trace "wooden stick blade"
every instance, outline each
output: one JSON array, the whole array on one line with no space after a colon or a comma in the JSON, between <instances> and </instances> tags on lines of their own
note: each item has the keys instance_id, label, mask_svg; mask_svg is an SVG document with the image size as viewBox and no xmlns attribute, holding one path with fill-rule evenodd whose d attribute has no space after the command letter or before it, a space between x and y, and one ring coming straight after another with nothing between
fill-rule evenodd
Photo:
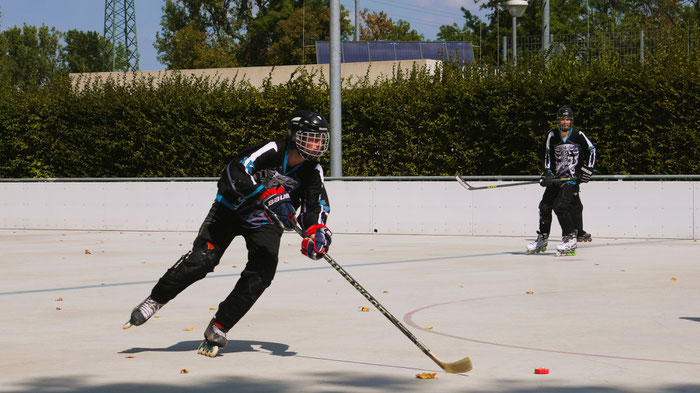
<instances>
[{"instance_id":1,"label":"wooden stick blade","mask_svg":"<svg viewBox=\"0 0 700 393\"><path fill-rule=\"evenodd\" d=\"M472 190L477 188L473 187L467 183L462 179L460 174L456 174L455 177L456 179L459 183L461 185L465 188L469 190Z\"/></svg>"},{"instance_id":2,"label":"wooden stick blade","mask_svg":"<svg viewBox=\"0 0 700 393\"><path fill-rule=\"evenodd\" d=\"M461 373L468 372L472 370L472 363L469 357L464 358L456 362L449 363L440 361L432 352L428 351L429 357L445 371L449 373Z\"/></svg>"}]
</instances>

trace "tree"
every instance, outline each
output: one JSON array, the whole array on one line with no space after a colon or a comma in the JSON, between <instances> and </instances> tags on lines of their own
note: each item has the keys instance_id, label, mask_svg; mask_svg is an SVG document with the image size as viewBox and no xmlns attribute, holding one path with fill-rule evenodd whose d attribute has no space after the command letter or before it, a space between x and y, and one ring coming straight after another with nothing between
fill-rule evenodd
<instances>
[{"instance_id":1,"label":"tree","mask_svg":"<svg viewBox=\"0 0 700 393\"><path fill-rule=\"evenodd\" d=\"M329 26L330 16L329 0L270 0L259 6L257 14L245 21L246 33L241 43L239 58L242 64L251 65L299 64L315 57L315 49L312 44L316 40L328 40L330 36ZM341 38L349 38L351 31L348 12L341 6ZM302 45L308 49L309 55Z\"/></svg>"},{"instance_id":2,"label":"tree","mask_svg":"<svg viewBox=\"0 0 700 393\"><path fill-rule=\"evenodd\" d=\"M267 64L299 64L314 63L316 58L315 41L328 41L330 37L329 25L330 19L330 8L324 5L319 4L294 9L291 15L286 19L280 21L275 28L275 37L267 53ZM351 33L350 21L347 17L347 11L341 10L341 36L345 38L349 37Z\"/></svg>"},{"instance_id":3,"label":"tree","mask_svg":"<svg viewBox=\"0 0 700 393\"><path fill-rule=\"evenodd\" d=\"M315 49L309 49L308 57L304 48L312 46L313 40L329 39L329 0L166 0L161 21L162 30L158 34L155 46L159 53L159 60L172 69L288 64L298 64L314 57ZM348 38L351 30L347 12L341 8L341 36Z\"/></svg>"},{"instance_id":4,"label":"tree","mask_svg":"<svg viewBox=\"0 0 700 393\"><path fill-rule=\"evenodd\" d=\"M166 0L161 19L161 31L156 34L156 42L154 46L159 53L158 59L170 69L204 68L217 67L229 67L237 65L236 56L242 34L243 20L241 16L249 12L250 1L218 0Z\"/></svg>"},{"instance_id":5,"label":"tree","mask_svg":"<svg viewBox=\"0 0 700 393\"><path fill-rule=\"evenodd\" d=\"M360 40L365 41L421 41L425 38L416 31L411 29L408 22L400 20L396 23L383 11L377 12L364 8L360 13L363 23L359 26L360 32Z\"/></svg>"},{"instance_id":6,"label":"tree","mask_svg":"<svg viewBox=\"0 0 700 393\"><path fill-rule=\"evenodd\" d=\"M75 30L69 30L64 36L65 46L62 55L62 60L69 72L78 73L111 71L111 44L107 42L102 35L96 32L92 31L87 32ZM126 52L123 47L117 48L116 69L122 71L128 71L129 65Z\"/></svg>"},{"instance_id":7,"label":"tree","mask_svg":"<svg viewBox=\"0 0 700 393\"><path fill-rule=\"evenodd\" d=\"M0 33L0 71L3 81L8 82L20 88L45 84L58 73L64 71L60 60L62 51L60 44L61 33L53 28L49 28L43 25L39 28L24 24L22 28L16 26Z\"/></svg>"},{"instance_id":8,"label":"tree","mask_svg":"<svg viewBox=\"0 0 700 393\"><path fill-rule=\"evenodd\" d=\"M463 7L461 7L461 10L465 19L465 24L461 29L455 22L451 25L441 25L437 36L438 40L443 41L477 41L481 30L485 29L485 24L475 15Z\"/></svg>"}]
</instances>

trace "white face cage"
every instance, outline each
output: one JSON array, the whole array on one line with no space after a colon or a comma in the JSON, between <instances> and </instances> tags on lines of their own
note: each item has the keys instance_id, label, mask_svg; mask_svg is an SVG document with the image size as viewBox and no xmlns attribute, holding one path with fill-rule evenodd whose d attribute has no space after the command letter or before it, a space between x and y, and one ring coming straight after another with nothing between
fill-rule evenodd
<instances>
[{"instance_id":1,"label":"white face cage","mask_svg":"<svg viewBox=\"0 0 700 393\"><path fill-rule=\"evenodd\" d=\"M300 132L302 131L296 133L295 140L297 149L301 156L306 159L315 159L320 157L329 149L329 134L322 132Z\"/></svg>"},{"instance_id":2,"label":"white face cage","mask_svg":"<svg viewBox=\"0 0 700 393\"><path fill-rule=\"evenodd\" d=\"M559 116L557 119L557 125L560 131L565 132L567 132L571 130L573 126L573 116L565 115L563 116ZM564 124L563 120L569 120L568 124Z\"/></svg>"}]
</instances>

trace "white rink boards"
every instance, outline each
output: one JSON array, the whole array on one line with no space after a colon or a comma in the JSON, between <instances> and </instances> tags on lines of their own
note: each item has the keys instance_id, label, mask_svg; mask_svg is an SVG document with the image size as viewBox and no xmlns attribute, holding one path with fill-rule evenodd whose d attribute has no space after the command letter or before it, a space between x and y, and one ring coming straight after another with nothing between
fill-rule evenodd
<instances>
[{"instance_id":1,"label":"white rink boards","mask_svg":"<svg viewBox=\"0 0 700 393\"><path fill-rule=\"evenodd\" d=\"M327 181L327 186L332 210L328 224L337 233L354 233L502 236L531 236L537 230L539 201L544 190L536 185L469 191L460 186L456 181ZM197 230L214 199L216 192L216 182L20 182L16 183L0 183L0 228L9 229L147 230L164 231ZM596 237L649 238L698 238L700 234L700 182L674 181L595 181L583 185L584 227ZM492 185L500 182L469 182L474 185ZM556 218L551 233L557 234Z\"/></svg>"}]
</instances>

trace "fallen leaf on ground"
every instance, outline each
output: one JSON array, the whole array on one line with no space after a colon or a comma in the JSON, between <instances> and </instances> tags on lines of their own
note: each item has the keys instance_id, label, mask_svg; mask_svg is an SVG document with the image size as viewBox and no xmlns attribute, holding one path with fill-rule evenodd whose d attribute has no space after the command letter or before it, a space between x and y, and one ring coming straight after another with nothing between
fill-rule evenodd
<instances>
[{"instance_id":1,"label":"fallen leaf on ground","mask_svg":"<svg viewBox=\"0 0 700 393\"><path fill-rule=\"evenodd\" d=\"M187 328L184 330L189 331L193 331L193 328Z\"/></svg>"},{"instance_id":2,"label":"fallen leaf on ground","mask_svg":"<svg viewBox=\"0 0 700 393\"><path fill-rule=\"evenodd\" d=\"M534 291L526 291L526 294L534 294Z\"/></svg>"},{"instance_id":3,"label":"fallen leaf on ground","mask_svg":"<svg viewBox=\"0 0 700 393\"><path fill-rule=\"evenodd\" d=\"M436 373L419 373L421 374L416 374L416 378L421 379L435 379L436 375Z\"/></svg>"},{"instance_id":4,"label":"fallen leaf on ground","mask_svg":"<svg viewBox=\"0 0 700 393\"><path fill-rule=\"evenodd\" d=\"M61 297L59 297L55 300L58 301L63 301L63 298Z\"/></svg>"},{"instance_id":5,"label":"fallen leaf on ground","mask_svg":"<svg viewBox=\"0 0 700 393\"><path fill-rule=\"evenodd\" d=\"M182 374L186 374L190 372L186 369L184 369L180 370L181 375Z\"/></svg>"},{"instance_id":6,"label":"fallen leaf on ground","mask_svg":"<svg viewBox=\"0 0 700 393\"><path fill-rule=\"evenodd\" d=\"M210 307L209 310L216 310L216 308L214 307Z\"/></svg>"},{"instance_id":7,"label":"fallen leaf on ground","mask_svg":"<svg viewBox=\"0 0 700 393\"><path fill-rule=\"evenodd\" d=\"M86 254L91 254L91 253L88 248L87 250L86 248L85 253Z\"/></svg>"},{"instance_id":8,"label":"fallen leaf on ground","mask_svg":"<svg viewBox=\"0 0 700 393\"><path fill-rule=\"evenodd\" d=\"M434 328L431 326L429 326L424 328L427 330L431 330Z\"/></svg>"},{"instance_id":9,"label":"fallen leaf on ground","mask_svg":"<svg viewBox=\"0 0 700 393\"><path fill-rule=\"evenodd\" d=\"M126 356L126 358L134 358L134 356Z\"/></svg>"},{"instance_id":10,"label":"fallen leaf on ground","mask_svg":"<svg viewBox=\"0 0 700 393\"><path fill-rule=\"evenodd\" d=\"M672 277L671 280L675 281L678 279L676 277Z\"/></svg>"},{"instance_id":11,"label":"fallen leaf on ground","mask_svg":"<svg viewBox=\"0 0 700 393\"><path fill-rule=\"evenodd\" d=\"M56 310L61 310L61 308L60 307L56 307Z\"/></svg>"},{"instance_id":12,"label":"fallen leaf on ground","mask_svg":"<svg viewBox=\"0 0 700 393\"><path fill-rule=\"evenodd\" d=\"M360 309L359 310L362 312L368 312L372 309L362 306L358 308Z\"/></svg>"}]
</instances>

